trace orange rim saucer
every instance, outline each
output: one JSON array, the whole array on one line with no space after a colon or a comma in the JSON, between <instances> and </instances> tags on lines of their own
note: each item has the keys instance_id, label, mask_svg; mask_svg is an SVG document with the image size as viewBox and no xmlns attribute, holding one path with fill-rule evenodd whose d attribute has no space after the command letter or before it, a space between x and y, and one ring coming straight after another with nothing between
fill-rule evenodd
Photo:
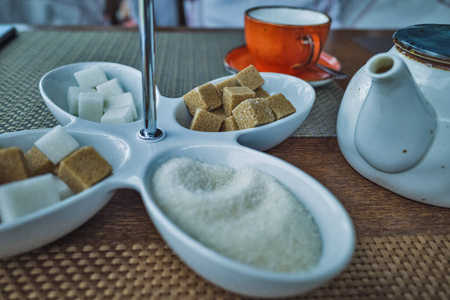
<instances>
[{"instance_id":1,"label":"orange rim saucer","mask_svg":"<svg viewBox=\"0 0 450 300\"><path fill-rule=\"evenodd\" d=\"M236 73L247 67L248 65L253 64L254 60L248 49L246 45L244 45L233 49L227 53L224 59L224 64L227 70L232 73ZM306 81L314 86L318 86L329 83L334 78L329 74L321 70L315 66L308 66L298 77ZM318 63L327 67L338 71L341 70L341 66L337 58L323 51L322 51L318 61ZM257 70L263 72L266 70Z\"/></svg>"}]
</instances>

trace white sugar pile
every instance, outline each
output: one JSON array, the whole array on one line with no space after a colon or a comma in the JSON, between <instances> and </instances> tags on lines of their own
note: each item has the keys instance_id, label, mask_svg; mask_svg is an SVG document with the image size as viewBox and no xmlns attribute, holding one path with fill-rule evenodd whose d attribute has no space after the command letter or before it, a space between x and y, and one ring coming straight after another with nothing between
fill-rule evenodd
<instances>
[{"instance_id":1,"label":"white sugar pile","mask_svg":"<svg viewBox=\"0 0 450 300\"><path fill-rule=\"evenodd\" d=\"M252 168L245 168L237 170L223 166L206 164L187 157L170 159L157 169L152 180L152 190L157 202L163 211L184 231L208 247L228 257L255 267L278 272L296 272L310 269L317 264L321 256L322 246L319 230L312 217L299 201L283 186L267 174Z\"/></svg>"}]
</instances>

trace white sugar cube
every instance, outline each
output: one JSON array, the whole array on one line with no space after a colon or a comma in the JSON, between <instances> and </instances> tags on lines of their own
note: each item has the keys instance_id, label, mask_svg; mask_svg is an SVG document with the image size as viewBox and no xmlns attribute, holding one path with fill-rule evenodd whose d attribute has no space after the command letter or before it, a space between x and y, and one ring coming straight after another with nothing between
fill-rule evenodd
<instances>
[{"instance_id":1,"label":"white sugar cube","mask_svg":"<svg viewBox=\"0 0 450 300\"><path fill-rule=\"evenodd\" d=\"M137 118L137 111L135 103L132 94L129 92L118 95L105 98L105 104L104 108L106 112L107 111L113 108L115 108L127 106L131 108L132 116L135 121Z\"/></svg>"},{"instance_id":2,"label":"white sugar cube","mask_svg":"<svg viewBox=\"0 0 450 300\"><path fill-rule=\"evenodd\" d=\"M96 90L92 88L84 88L76 86L70 86L68 90L68 98L67 100L69 109L69 113L74 115L78 115L78 104L79 94L82 92L96 92Z\"/></svg>"},{"instance_id":3,"label":"white sugar cube","mask_svg":"<svg viewBox=\"0 0 450 300\"><path fill-rule=\"evenodd\" d=\"M104 102L103 97L100 93L96 92L94 93L80 93L79 97L78 106L78 113L79 117L89 121L100 122L103 115L103 110Z\"/></svg>"},{"instance_id":4,"label":"white sugar cube","mask_svg":"<svg viewBox=\"0 0 450 300\"><path fill-rule=\"evenodd\" d=\"M74 193L67 185L67 184L58 177L54 175L53 175L56 185L57 190L59 197L60 200L62 200L74 195Z\"/></svg>"},{"instance_id":5,"label":"white sugar cube","mask_svg":"<svg viewBox=\"0 0 450 300\"><path fill-rule=\"evenodd\" d=\"M6 184L0 186L0 215L3 222L9 222L14 220L19 217L33 212L58 202L60 199L57 191L56 182L54 179L52 174L46 174Z\"/></svg>"},{"instance_id":6,"label":"white sugar cube","mask_svg":"<svg viewBox=\"0 0 450 300\"><path fill-rule=\"evenodd\" d=\"M106 74L100 66L95 66L73 73L80 87L92 88L97 86L103 83L108 81Z\"/></svg>"},{"instance_id":7,"label":"white sugar cube","mask_svg":"<svg viewBox=\"0 0 450 300\"><path fill-rule=\"evenodd\" d=\"M101 119L101 123L110 124L121 124L133 122L132 112L130 107L129 106L125 106L125 107L112 108L105 112L105 113Z\"/></svg>"},{"instance_id":8,"label":"white sugar cube","mask_svg":"<svg viewBox=\"0 0 450 300\"><path fill-rule=\"evenodd\" d=\"M104 96L104 98L117 95L124 93L124 91L121 86L119 80L115 78L101 84L96 87L97 91Z\"/></svg>"},{"instance_id":9,"label":"white sugar cube","mask_svg":"<svg viewBox=\"0 0 450 300\"><path fill-rule=\"evenodd\" d=\"M35 142L34 145L55 164L59 162L65 157L79 147L79 143L69 134L67 133L61 125L57 125L51 130Z\"/></svg>"}]
</instances>

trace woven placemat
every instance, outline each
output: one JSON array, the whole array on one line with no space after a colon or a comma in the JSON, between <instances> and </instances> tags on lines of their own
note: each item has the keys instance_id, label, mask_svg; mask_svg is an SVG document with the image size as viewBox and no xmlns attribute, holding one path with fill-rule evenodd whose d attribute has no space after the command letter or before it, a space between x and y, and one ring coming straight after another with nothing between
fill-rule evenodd
<instances>
[{"instance_id":1,"label":"woven placemat","mask_svg":"<svg viewBox=\"0 0 450 300\"><path fill-rule=\"evenodd\" d=\"M129 244L90 246L67 245L63 246L48 246L24 255L1 261L0 268L0 299L192 299L240 299L237 295L214 286L191 271L164 243L152 242L146 244ZM447 299L450 288L450 280L448 271L450 267L450 236L437 236L399 236L395 237L359 238L353 260L347 269L337 277L324 286L303 295L302 299Z\"/></svg>"},{"instance_id":2,"label":"woven placemat","mask_svg":"<svg viewBox=\"0 0 450 300\"><path fill-rule=\"evenodd\" d=\"M30 129L54 127L57 123L41 99L38 87L40 78L47 72L57 67L75 62L96 61L116 62L140 69L139 36L137 32L78 32L56 31L39 31L35 32L24 32L5 46L0 49L0 121L0 133ZM219 35L211 32L172 33L162 32L156 34L156 83L162 95L172 98L180 97L191 89L213 79L229 75L223 65L223 58L228 51L244 43L243 33L235 32L224 32ZM317 96L315 104L307 120L292 136L336 136L335 126L337 111L344 91L334 82L325 87L317 88Z\"/></svg>"}]
</instances>

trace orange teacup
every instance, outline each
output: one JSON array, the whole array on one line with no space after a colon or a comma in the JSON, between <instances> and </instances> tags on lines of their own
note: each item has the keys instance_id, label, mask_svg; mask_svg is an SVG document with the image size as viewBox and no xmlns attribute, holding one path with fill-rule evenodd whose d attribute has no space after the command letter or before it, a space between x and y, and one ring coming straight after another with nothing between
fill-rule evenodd
<instances>
[{"instance_id":1,"label":"orange teacup","mask_svg":"<svg viewBox=\"0 0 450 300\"><path fill-rule=\"evenodd\" d=\"M249 9L245 13L245 37L248 48L254 59L255 67L260 71L273 72L297 75L307 66L313 64L318 60L323 47L325 43L330 29L331 19L328 15L317 11L298 7L278 6L262 6Z\"/></svg>"}]
</instances>

